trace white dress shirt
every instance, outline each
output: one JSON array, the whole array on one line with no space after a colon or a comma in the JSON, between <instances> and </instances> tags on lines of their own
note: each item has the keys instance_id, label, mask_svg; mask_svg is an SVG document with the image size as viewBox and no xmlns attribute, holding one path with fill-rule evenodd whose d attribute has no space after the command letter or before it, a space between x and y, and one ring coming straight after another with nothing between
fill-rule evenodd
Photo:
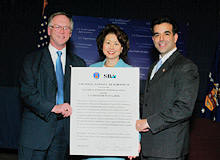
<instances>
[{"instance_id":1,"label":"white dress shirt","mask_svg":"<svg viewBox=\"0 0 220 160\"><path fill-rule=\"evenodd\" d=\"M51 55L51 57L54 65L54 69L56 73L56 61L58 56L59 55L55 52L60 51L62 52L61 59L63 72L65 75L65 71L66 57L66 47L61 50L58 50L50 44L49 45L48 47Z\"/></svg>"},{"instance_id":2,"label":"white dress shirt","mask_svg":"<svg viewBox=\"0 0 220 160\"><path fill-rule=\"evenodd\" d=\"M162 60L162 65L174 52L178 49L176 47L170 51L163 56L163 58L160 54L159 56L159 59ZM151 74L150 79L151 80L155 74L156 73L156 69L158 64L158 62L154 67Z\"/></svg>"}]
</instances>

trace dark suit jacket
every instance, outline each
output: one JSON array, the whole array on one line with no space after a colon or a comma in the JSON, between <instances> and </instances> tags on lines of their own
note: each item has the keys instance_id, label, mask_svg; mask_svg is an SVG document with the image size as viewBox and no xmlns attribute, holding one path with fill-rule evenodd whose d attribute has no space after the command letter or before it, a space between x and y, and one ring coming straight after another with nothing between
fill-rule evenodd
<instances>
[{"instance_id":1,"label":"dark suit jacket","mask_svg":"<svg viewBox=\"0 0 220 160\"><path fill-rule=\"evenodd\" d=\"M150 81L150 76L153 68L157 62L154 63L149 70L148 78L147 78L143 105L142 118L146 118L150 126L150 131L142 134L141 142L142 148L142 154L146 157L155 157L172 158L179 157L188 153L189 141L189 119L191 116L193 111L194 105L197 95L199 83L199 76L197 66L189 60L188 60L177 51L168 58L151 80Z\"/></svg>"},{"instance_id":2,"label":"dark suit jacket","mask_svg":"<svg viewBox=\"0 0 220 160\"><path fill-rule=\"evenodd\" d=\"M47 47L40 50L33 52L25 57L22 69L19 80L20 84L20 94L25 104L22 121L22 125L20 135L20 144L27 147L35 149L40 149L45 150L49 145L55 133L56 126L58 117L56 114L51 112L52 108L55 106L56 102L57 85L56 76L53 63L49 51L48 47ZM67 51L66 58L66 63L64 79L64 102L70 103L70 79L71 71L69 66L78 67L86 66L83 60L77 56ZM66 129L67 136L69 136L69 118L65 118Z\"/></svg>"}]
</instances>

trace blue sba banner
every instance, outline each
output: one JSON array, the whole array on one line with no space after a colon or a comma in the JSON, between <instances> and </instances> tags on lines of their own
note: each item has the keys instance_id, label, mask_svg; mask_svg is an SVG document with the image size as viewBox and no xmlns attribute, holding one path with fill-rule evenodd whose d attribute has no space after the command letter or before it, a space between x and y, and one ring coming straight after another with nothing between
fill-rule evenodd
<instances>
[{"instance_id":1,"label":"blue sba banner","mask_svg":"<svg viewBox=\"0 0 220 160\"><path fill-rule=\"evenodd\" d=\"M152 39L152 35L150 27L150 22L147 20L123 19L107 18L96 17L80 16L74 16L72 17L74 24L74 28L72 32L72 36L70 42L73 47L73 52L75 53L84 59L88 65L95 63L99 60L99 56L96 43L96 38L102 29L108 24L116 24L127 33L129 39L130 45L130 49L128 52L128 63L134 67L140 67L140 80L146 80L148 70L153 61L151 56L152 50L154 47ZM46 9L39 29L39 36L37 44L37 47L40 48L47 46L49 43L49 37L47 34L47 21L48 19ZM177 34L179 34L177 44L179 51L185 55L184 46L184 36L185 32L184 29L186 29L185 25L181 25L181 31ZM184 34L181 34L183 30Z\"/></svg>"},{"instance_id":2,"label":"blue sba banner","mask_svg":"<svg viewBox=\"0 0 220 160\"><path fill-rule=\"evenodd\" d=\"M115 24L119 26L123 30L127 33L129 39L130 45L130 49L128 53L128 63L134 67L140 67L140 80L146 80L147 75L149 67L152 63L152 59L151 54L153 47L152 35L150 27L150 22L147 20L123 19L108 18L80 16L73 16L72 18L74 22L74 28L72 33L71 42L74 47L74 52L85 60L88 65L95 63L99 60L99 56L96 43L96 38L102 29L108 24ZM179 37L177 45L179 50L183 53L184 43L183 38L180 31L179 33Z\"/></svg>"}]
</instances>

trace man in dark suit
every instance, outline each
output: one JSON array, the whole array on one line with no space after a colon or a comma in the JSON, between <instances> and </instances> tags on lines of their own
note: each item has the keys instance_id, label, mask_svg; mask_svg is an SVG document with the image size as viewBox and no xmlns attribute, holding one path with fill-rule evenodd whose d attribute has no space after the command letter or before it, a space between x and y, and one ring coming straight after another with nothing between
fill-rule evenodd
<instances>
[{"instance_id":1,"label":"man in dark suit","mask_svg":"<svg viewBox=\"0 0 220 160\"><path fill-rule=\"evenodd\" d=\"M71 36L73 27L73 22L71 17L65 13L61 12L57 12L50 16L48 24L48 34L50 37L50 41L49 46L37 51L33 52L25 57L23 67L20 76L20 93L25 105L23 114L19 148L18 150L19 160L62 160L67 158L69 142L69 117L72 113L72 109L70 105L70 65L74 67L79 67L86 66L85 62L80 58L70 52L66 46L67 42Z\"/></svg>"},{"instance_id":2,"label":"man in dark suit","mask_svg":"<svg viewBox=\"0 0 220 160\"><path fill-rule=\"evenodd\" d=\"M176 47L176 43L178 38L178 32L176 23L168 17L164 17L153 20L152 25L153 36L152 38L156 49L160 52L159 61L152 64L150 68L146 82L146 86L143 101L141 120L137 120L136 127L139 132L142 132L141 137L141 158L144 160L184 160L186 155L188 154L189 146L189 120L192 114L198 90L199 82L199 76L197 66L191 61L180 54Z\"/></svg>"}]
</instances>

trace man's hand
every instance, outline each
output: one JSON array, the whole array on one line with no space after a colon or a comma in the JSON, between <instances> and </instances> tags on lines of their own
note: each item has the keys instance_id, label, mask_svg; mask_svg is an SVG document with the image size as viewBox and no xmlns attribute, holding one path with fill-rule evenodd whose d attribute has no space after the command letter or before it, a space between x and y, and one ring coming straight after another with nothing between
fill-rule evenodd
<instances>
[{"instance_id":1,"label":"man's hand","mask_svg":"<svg viewBox=\"0 0 220 160\"><path fill-rule=\"evenodd\" d=\"M136 130L140 132L145 132L149 131L150 128L148 122L147 124L147 119L140 119L142 120L137 120L136 123Z\"/></svg>"},{"instance_id":2,"label":"man's hand","mask_svg":"<svg viewBox=\"0 0 220 160\"><path fill-rule=\"evenodd\" d=\"M57 114L62 114L64 118L65 117L69 117L72 113L72 108L68 103L64 103L64 104L55 105L51 111L52 112L56 113Z\"/></svg>"}]
</instances>

